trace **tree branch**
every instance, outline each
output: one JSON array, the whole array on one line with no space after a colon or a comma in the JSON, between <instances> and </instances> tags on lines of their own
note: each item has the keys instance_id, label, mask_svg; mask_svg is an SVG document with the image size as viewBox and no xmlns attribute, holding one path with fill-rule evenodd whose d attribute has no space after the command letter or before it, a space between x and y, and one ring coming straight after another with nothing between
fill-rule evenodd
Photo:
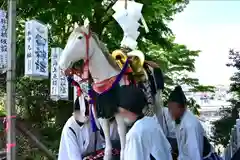
<instances>
[{"instance_id":1,"label":"tree branch","mask_svg":"<svg viewBox=\"0 0 240 160\"><path fill-rule=\"evenodd\" d=\"M111 2L106 9L107 12L111 7L112 9L112 6L118 1L116 0L115 0Z\"/></svg>"},{"instance_id":2,"label":"tree branch","mask_svg":"<svg viewBox=\"0 0 240 160\"><path fill-rule=\"evenodd\" d=\"M111 1L111 2L104 11L100 10L102 12L98 12L100 11L96 9L97 7L94 9L95 12L93 16L94 17L96 18L96 23L95 25L93 24L94 31L96 31L100 37L102 34L102 32L105 26L110 22L111 22L112 18L112 16L111 15L107 17L105 21L103 21L104 17L104 14L108 12L117 1L118 0L115 0ZM100 3L101 7L103 6ZM97 27L99 29L96 29ZM97 6L99 6L98 4ZM95 27L96 24L96 28Z\"/></svg>"}]
</instances>

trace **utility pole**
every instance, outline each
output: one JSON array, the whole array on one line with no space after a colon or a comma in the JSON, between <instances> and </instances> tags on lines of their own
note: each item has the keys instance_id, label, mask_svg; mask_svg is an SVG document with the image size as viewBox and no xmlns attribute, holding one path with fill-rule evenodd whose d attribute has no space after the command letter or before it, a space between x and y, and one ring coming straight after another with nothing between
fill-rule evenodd
<instances>
[{"instance_id":1,"label":"utility pole","mask_svg":"<svg viewBox=\"0 0 240 160\"><path fill-rule=\"evenodd\" d=\"M12 116L15 116L16 111L15 106L15 100L16 92L15 83L16 57L16 0L8 0L8 44L7 73L7 79L6 77L7 85L7 102L6 100L7 106L7 122L9 125L9 127L7 131L7 150L8 148L7 156L7 160L16 160L16 146L15 148L16 142L16 135L15 118Z\"/></svg>"}]
</instances>

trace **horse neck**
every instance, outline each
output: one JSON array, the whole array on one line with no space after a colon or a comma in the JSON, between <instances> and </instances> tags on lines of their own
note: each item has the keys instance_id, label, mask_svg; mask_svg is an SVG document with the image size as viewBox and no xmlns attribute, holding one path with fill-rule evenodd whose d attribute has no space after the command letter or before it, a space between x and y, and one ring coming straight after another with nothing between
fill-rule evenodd
<instances>
[{"instance_id":1,"label":"horse neck","mask_svg":"<svg viewBox=\"0 0 240 160\"><path fill-rule=\"evenodd\" d=\"M100 82L104 80L108 79L119 74L119 71L114 68L108 61L104 55L102 51L98 46L94 40L93 41L92 46L95 46L94 50L93 48L93 53L89 61L89 69L91 74L94 81L95 82Z\"/></svg>"}]
</instances>

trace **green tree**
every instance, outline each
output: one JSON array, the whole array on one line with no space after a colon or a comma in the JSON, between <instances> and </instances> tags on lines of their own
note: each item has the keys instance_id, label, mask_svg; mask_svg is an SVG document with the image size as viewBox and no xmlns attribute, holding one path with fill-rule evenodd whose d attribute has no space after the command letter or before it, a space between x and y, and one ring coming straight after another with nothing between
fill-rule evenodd
<instances>
[{"instance_id":1,"label":"green tree","mask_svg":"<svg viewBox=\"0 0 240 160\"><path fill-rule=\"evenodd\" d=\"M170 92L173 88L174 86L179 85L187 85L191 87L192 87L191 92L214 92L214 87L212 86L206 86L200 85L198 79L189 77L189 73L195 71L195 65L194 67L195 59L199 54L200 52L199 50L195 51L190 50L184 45L177 44L173 42L174 38L172 36L169 41L172 45L171 49L167 51L160 46L159 45L149 44L149 50L151 50L147 53L147 57L152 60L153 60L158 63L165 74L165 85L166 87L164 91L164 98L165 106L167 103L167 99ZM193 98L189 98L191 99L188 99L188 106L191 111L195 114L198 115L200 114L198 110L200 107Z\"/></svg>"},{"instance_id":2,"label":"green tree","mask_svg":"<svg viewBox=\"0 0 240 160\"><path fill-rule=\"evenodd\" d=\"M240 105L240 56L239 52L231 49L229 52L229 57L230 63L227 64L227 66L232 67L236 69L236 71L232 77L230 78L231 82L229 93L231 93L233 97L229 100L231 104L231 107L227 109L222 109L223 117L219 120L218 120L212 124L214 124L213 131L213 135L212 140L217 144L221 144L225 146L227 145L230 137L231 129L236 122L236 119L239 118L238 113L239 113Z\"/></svg>"}]
</instances>

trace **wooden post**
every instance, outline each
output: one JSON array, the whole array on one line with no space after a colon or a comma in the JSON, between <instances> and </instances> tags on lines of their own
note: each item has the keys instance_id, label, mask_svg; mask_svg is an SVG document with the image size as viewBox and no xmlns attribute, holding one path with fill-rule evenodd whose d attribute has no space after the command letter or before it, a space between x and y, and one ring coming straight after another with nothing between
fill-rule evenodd
<instances>
[{"instance_id":1,"label":"wooden post","mask_svg":"<svg viewBox=\"0 0 240 160\"><path fill-rule=\"evenodd\" d=\"M7 71L7 80L6 78L7 84L7 121L9 125L9 127L7 131L7 148L9 149L7 153L7 160L16 160L16 146L15 148L16 143L15 118L12 116L15 116L15 79L16 59L16 0L8 0L8 46Z\"/></svg>"}]
</instances>

